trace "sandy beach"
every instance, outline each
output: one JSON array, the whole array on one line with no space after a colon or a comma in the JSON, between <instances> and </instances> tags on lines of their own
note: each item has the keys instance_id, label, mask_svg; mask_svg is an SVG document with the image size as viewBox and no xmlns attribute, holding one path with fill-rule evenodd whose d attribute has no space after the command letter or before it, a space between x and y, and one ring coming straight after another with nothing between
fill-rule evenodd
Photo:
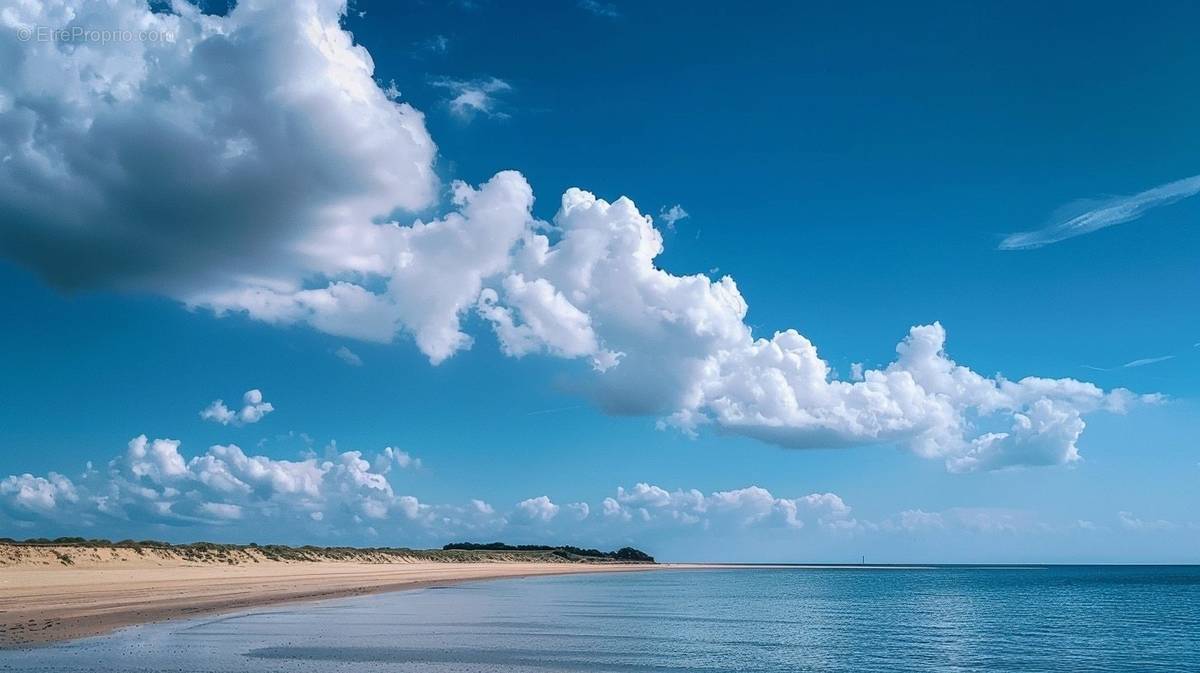
<instances>
[{"instance_id":1,"label":"sandy beach","mask_svg":"<svg viewBox=\"0 0 1200 673\"><path fill-rule=\"evenodd\" d=\"M176 559L148 558L130 552L117 558L79 559L71 565L25 562L0 565L0 647L10 648L95 635L135 624L230 611L285 602L323 599L417 588L474 580L586 573L648 571L671 565L514 562L459 563L418 560L396 563L346 562L282 562L265 560L242 564L194 562Z\"/></svg>"}]
</instances>

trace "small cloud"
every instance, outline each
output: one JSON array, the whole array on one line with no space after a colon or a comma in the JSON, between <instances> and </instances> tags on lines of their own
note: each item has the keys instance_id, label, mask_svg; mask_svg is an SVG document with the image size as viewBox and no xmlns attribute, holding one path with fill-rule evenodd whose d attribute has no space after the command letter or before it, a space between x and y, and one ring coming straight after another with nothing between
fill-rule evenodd
<instances>
[{"instance_id":1,"label":"small cloud","mask_svg":"<svg viewBox=\"0 0 1200 673\"><path fill-rule=\"evenodd\" d=\"M1147 520L1136 517L1131 512L1125 511L1120 511L1117 516L1119 524L1124 528L1128 530L1170 530L1176 527L1174 523L1162 519L1154 520Z\"/></svg>"},{"instance_id":2,"label":"small cloud","mask_svg":"<svg viewBox=\"0 0 1200 673\"><path fill-rule=\"evenodd\" d=\"M1136 368L1168 361L1174 359L1176 355L1165 355L1165 356L1142 358L1136 359L1115 367L1100 367L1086 364L1081 366L1082 368L1098 372L1111 372L1118 369Z\"/></svg>"},{"instance_id":3,"label":"small cloud","mask_svg":"<svg viewBox=\"0 0 1200 673\"><path fill-rule=\"evenodd\" d=\"M1172 204L1200 193L1200 175L1168 183L1130 196L1119 197L1101 202L1087 201L1078 202L1068 207L1049 225L1041 229L1011 234L1005 237L998 247L1002 250L1033 249L1137 219L1153 208Z\"/></svg>"},{"instance_id":4,"label":"small cloud","mask_svg":"<svg viewBox=\"0 0 1200 673\"><path fill-rule=\"evenodd\" d=\"M566 507L573 512L574 515L577 520L582 520L587 519L590 513L590 506L585 502L575 502L573 503L569 503Z\"/></svg>"},{"instance_id":5,"label":"small cloud","mask_svg":"<svg viewBox=\"0 0 1200 673\"><path fill-rule=\"evenodd\" d=\"M659 217L666 225L669 230L674 231L676 223L689 217L689 213L679 204L675 204L669 208L664 207L660 212Z\"/></svg>"},{"instance_id":6,"label":"small cloud","mask_svg":"<svg viewBox=\"0 0 1200 673\"><path fill-rule=\"evenodd\" d=\"M915 510L906 510L900 513L898 517L898 524L900 528L909 531L916 531L942 529L946 526L942 514L935 512L927 512L923 510L917 509Z\"/></svg>"},{"instance_id":7,"label":"small cloud","mask_svg":"<svg viewBox=\"0 0 1200 673\"><path fill-rule=\"evenodd\" d=\"M469 120L480 114L490 117L506 118L510 115L497 109L496 95L513 90L511 85L498 78L492 77L483 79L469 80L458 80L447 78L436 79L431 82L433 86L446 89L450 92L452 97L447 101L451 113L464 120Z\"/></svg>"},{"instance_id":8,"label":"small cloud","mask_svg":"<svg viewBox=\"0 0 1200 673\"><path fill-rule=\"evenodd\" d=\"M447 52L449 47L450 41L446 36L439 34L420 41L415 44L416 49L420 52L435 54L439 55Z\"/></svg>"},{"instance_id":9,"label":"small cloud","mask_svg":"<svg viewBox=\"0 0 1200 673\"><path fill-rule=\"evenodd\" d=\"M582 9L597 16L609 18L618 18L622 15L614 4L597 0L579 0L578 6Z\"/></svg>"},{"instance_id":10,"label":"small cloud","mask_svg":"<svg viewBox=\"0 0 1200 673\"><path fill-rule=\"evenodd\" d=\"M1136 359L1122 365L1122 368L1135 368L1171 360L1175 358L1174 354L1165 356Z\"/></svg>"},{"instance_id":11,"label":"small cloud","mask_svg":"<svg viewBox=\"0 0 1200 673\"><path fill-rule=\"evenodd\" d=\"M389 472L393 464L402 469L421 469L422 465L421 459L413 456L406 451L388 446L379 455L377 460L376 469L379 473L385 474Z\"/></svg>"},{"instance_id":12,"label":"small cloud","mask_svg":"<svg viewBox=\"0 0 1200 673\"><path fill-rule=\"evenodd\" d=\"M217 399L200 412L200 418L224 425L231 425L238 426L256 423L275 409L270 402L264 401L262 393L259 389L251 389L243 395L243 405L239 410L235 411L226 406L222 399Z\"/></svg>"},{"instance_id":13,"label":"small cloud","mask_svg":"<svg viewBox=\"0 0 1200 673\"><path fill-rule=\"evenodd\" d=\"M347 364L354 367L361 367L363 364L362 358L345 346L342 346L333 352L337 357Z\"/></svg>"},{"instance_id":14,"label":"small cloud","mask_svg":"<svg viewBox=\"0 0 1200 673\"><path fill-rule=\"evenodd\" d=\"M551 501L548 496L543 495L535 498L531 498L518 503L517 510L521 517L531 522L535 521L548 522L552 520L558 514L560 507Z\"/></svg>"},{"instance_id":15,"label":"small cloud","mask_svg":"<svg viewBox=\"0 0 1200 673\"><path fill-rule=\"evenodd\" d=\"M382 87L384 94L389 100L398 101L402 95L394 79L389 81L387 85Z\"/></svg>"}]
</instances>

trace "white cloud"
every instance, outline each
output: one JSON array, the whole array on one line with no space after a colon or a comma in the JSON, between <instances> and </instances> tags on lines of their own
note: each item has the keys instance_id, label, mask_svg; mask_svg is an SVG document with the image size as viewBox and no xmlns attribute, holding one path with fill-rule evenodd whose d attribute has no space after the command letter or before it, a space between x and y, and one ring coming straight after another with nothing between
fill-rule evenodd
<instances>
[{"instance_id":1,"label":"white cloud","mask_svg":"<svg viewBox=\"0 0 1200 673\"><path fill-rule=\"evenodd\" d=\"M545 495L521 501L517 506L517 512L525 519L529 521L548 522L554 519L559 512L560 507L553 502Z\"/></svg>"},{"instance_id":2,"label":"white cloud","mask_svg":"<svg viewBox=\"0 0 1200 673\"><path fill-rule=\"evenodd\" d=\"M81 25L155 32L173 39L97 42L68 49L55 41L8 41L0 98L0 251L35 269L60 286L151 290L200 305L208 294L252 286L297 291L310 272L342 273L366 261L310 244L320 233L352 238L378 229L371 219L399 209L424 209L436 199L435 148L419 111L390 100L374 81L371 56L338 24L346 6L340 2L242 2L224 16L206 15L189 3L172 3L172 12L154 12L141 0L97 3L69 0L62 4L22 3L8 7L1 18L9 36L19 27L59 30Z\"/></svg>"},{"instance_id":3,"label":"white cloud","mask_svg":"<svg viewBox=\"0 0 1200 673\"><path fill-rule=\"evenodd\" d=\"M468 80L460 80L449 78L440 78L432 80L433 86L446 89L452 97L447 101L450 111L456 116L465 120L469 120L480 114L488 117L505 118L509 116L498 109L497 95L511 91L512 85L498 78L493 77L484 79Z\"/></svg>"},{"instance_id":4,"label":"white cloud","mask_svg":"<svg viewBox=\"0 0 1200 673\"><path fill-rule=\"evenodd\" d=\"M617 500L611 497L605 497L602 502L602 508L603 516L607 518L612 517L628 521L631 517L628 513Z\"/></svg>"},{"instance_id":5,"label":"white cloud","mask_svg":"<svg viewBox=\"0 0 1200 673\"><path fill-rule=\"evenodd\" d=\"M1200 193L1200 175L1171 182L1130 196L1119 197L1099 202L1084 201L1071 206L1058 218L1045 228L1033 231L1010 234L1000 243L1000 249L1007 250L1033 249L1137 219L1153 208L1171 204Z\"/></svg>"},{"instance_id":6,"label":"white cloud","mask_svg":"<svg viewBox=\"0 0 1200 673\"><path fill-rule=\"evenodd\" d=\"M587 519L590 514L590 507L588 503L584 502L574 502L566 505L567 508L572 511L576 519L581 521Z\"/></svg>"},{"instance_id":7,"label":"white cloud","mask_svg":"<svg viewBox=\"0 0 1200 673\"><path fill-rule=\"evenodd\" d=\"M834 493L815 493L795 498L776 497L766 489L756 486L705 494L696 489L679 489L672 491L646 483L639 483L630 489L619 487L615 498L606 498L603 502L603 512L606 517L624 521L640 521L644 523L695 526L732 525L738 527L769 525L797 529L812 523L831 530L853 527L857 522L850 516L851 508Z\"/></svg>"},{"instance_id":8,"label":"white cloud","mask_svg":"<svg viewBox=\"0 0 1200 673\"><path fill-rule=\"evenodd\" d=\"M777 333L770 339L754 338L744 320L748 306L729 276L714 282L703 275L675 276L655 267L653 260L662 250L662 238L628 198L609 203L574 188L568 191L554 220L556 241L544 234L530 233L515 252L513 266L524 279L540 278L576 310L590 317L597 351L622 354L618 364L598 376L591 395L610 412L664 414L666 423L690 432L714 422L725 430L796 448L887 442L905 443L920 455L944 460L952 471L1066 463L1079 459L1075 442L1083 429L1081 415L1101 409L1120 411L1136 398L1125 391L1106 393L1093 385L1071 380L987 378L953 362L944 352L945 332L939 324L915 327L897 349L898 359L883 369L860 372L862 381L836 381L813 345L793 329ZM506 350L530 350L534 329L512 338L510 326L526 320L520 306L509 306L503 321L493 320ZM503 305L503 297L487 302L492 312ZM544 332L548 311L536 316Z\"/></svg>"},{"instance_id":9,"label":"white cloud","mask_svg":"<svg viewBox=\"0 0 1200 673\"><path fill-rule=\"evenodd\" d=\"M965 529L981 533L1009 533L1034 528L1036 524L1031 515L1027 512L994 508L973 508L967 507L948 510L944 515L952 520L954 524Z\"/></svg>"},{"instance_id":10,"label":"white cloud","mask_svg":"<svg viewBox=\"0 0 1200 673\"><path fill-rule=\"evenodd\" d=\"M864 380L865 376L865 368L863 364L858 362L851 363L850 369L851 373L851 380L857 382Z\"/></svg>"},{"instance_id":11,"label":"white cloud","mask_svg":"<svg viewBox=\"0 0 1200 673\"><path fill-rule=\"evenodd\" d=\"M1162 356L1136 359L1122 365L1123 368L1135 368L1163 362L1171 360L1176 357L1173 355Z\"/></svg>"},{"instance_id":12,"label":"white cloud","mask_svg":"<svg viewBox=\"0 0 1200 673\"><path fill-rule=\"evenodd\" d=\"M390 469L390 465L394 464L402 469L419 469L423 466L421 459L413 456L406 451L394 448L389 446L385 448L380 455L384 463L378 467L380 472L387 473Z\"/></svg>"},{"instance_id":13,"label":"white cloud","mask_svg":"<svg viewBox=\"0 0 1200 673\"><path fill-rule=\"evenodd\" d=\"M324 460L311 456L295 460L282 460L263 455L249 455L236 445L215 445L189 460L180 451L181 442L171 439L149 439L143 435L130 440L124 453L110 461L105 472L88 470L77 482L52 472L46 478L29 475L11 476L0 482L0 507L18 519L36 515L52 520L86 524L99 519L175 525L217 524L243 520L259 526L270 520L350 524L370 520L383 520L398 514L412 520L435 512L435 508L396 494L387 476L393 465L416 468L421 462L407 453L389 448L370 459L357 450L337 453Z\"/></svg>"},{"instance_id":14,"label":"white cloud","mask_svg":"<svg viewBox=\"0 0 1200 673\"><path fill-rule=\"evenodd\" d=\"M10 475L0 482L0 502L10 514L22 519L32 516L52 516L60 506L68 505L78 502L79 498L76 488L71 479L51 471L46 477L35 476L30 474Z\"/></svg>"},{"instance_id":15,"label":"white cloud","mask_svg":"<svg viewBox=\"0 0 1200 673\"><path fill-rule=\"evenodd\" d=\"M866 527L888 532L923 533L950 531L962 531L979 534L1008 534L1022 532L1045 532L1054 528L1042 522L1031 511L989 507L954 507L936 513L919 509L904 510L875 524L867 524Z\"/></svg>"},{"instance_id":16,"label":"white cloud","mask_svg":"<svg viewBox=\"0 0 1200 673\"><path fill-rule=\"evenodd\" d=\"M905 530L914 531L936 529L942 529L945 525L941 514L936 512L928 512L919 509L915 510L906 510L901 512L898 516L898 520L899 526Z\"/></svg>"},{"instance_id":17,"label":"white cloud","mask_svg":"<svg viewBox=\"0 0 1200 673\"><path fill-rule=\"evenodd\" d=\"M1118 523L1124 529L1136 531L1156 531L1171 530L1177 527L1173 522L1161 519L1152 520L1142 519L1127 511L1119 511L1117 517Z\"/></svg>"},{"instance_id":18,"label":"white cloud","mask_svg":"<svg viewBox=\"0 0 1200 673\"><path fill-rule=\"evenodd\" d=\"M676 223L689 217L689 214L679 203L668 208L663 208L660 212L659 217L666 225L668 229L675 231Z\"/></svg>"},{"instance_id":19,"label":"white cloud","mask_svg":"<svg viewBox=\"0 0 1200 673\"><path fill-rule=\"evenodd\" d=\"M535 537L546 542L560 541L564 531L589 538L625 540L628 535L668 528L697 532L765 527L796 531L809 526L833 532L861 527L843 500L834 493L815 493L793 498L777 497L758 486L702 494L697 489L668 490L646 483L616 490L616 497L605 497L599 505L602 516L592 516L593 505L581 500L560 506L544 495L521 500L506 517L483 499L470 499L464 505L426 503L414 496L396 492L392 469L408 455L389 448L371 457L359 451L333 451L325 459L310 455L291 460L248 454L236 445L215 445L190 458L182 454L180 441L138 436L102 470L88 470L75 481L53 472L45 477L22 474L0 479L0 522L42 523L53 522L78 528L130 525L134 531L156 523L182 529L238 526L257 535L265 530L360 537L392 531L407 531L430 539L490 537L507 533Z\"/></svg>"},{"instance_id":20,"label":"white cloud","mask_svg":"<svg viewBox=\"0 0 1200 673\"><path fill-rule=\"evenodd\" d=\"M655 265L664 248L661 234L628 197L608 202L580 189L567 190L551 223L532 217L533 191L520 172L503 171L481 185L451 184L452 210L429 221L410 219L436 203L435 148L419 111L391 99L375 80L371 57L338 23L346 8L338 2L246 2L219 18L180 3L177 14L151 12L136 0L73 4L73 11L50 11L37 4L18 5L0 18L9 25L62 27L71 21L170 30L174 42L97 44L69 50L35 40L15 45L0 87L0 252L36 269L59 285L148 289L220 315L242 313L271 324L304 324L336 336L386 343L407 334L434 365L473 345L462 323L476 313L491 325L506 355L538 354L587 361L595 371L577 387L608 413L658 415L663 424L693 434L707 425L787 447L802 448L895 442L958 471L1073 463L1087 413L1122 410L1138 398L1070 379L986 377L948 358L941 324L915 326L898 346L895 361L879 369L856 369L852 381L839 380L811 342L792 328L759 338L745 321L749 305L730 276L673 275ZM493 97L511 87L499 79L473 81L439 80L457 114L499 114ZM234 411L219 402L205 416L226 424L253 422L270 410L265 402ZM1136 212L1169 196L1140 197Z\"/></svg>"},{"instance_id":21,"label":"white cloud","mask_svg":"<svg viewBox=\"0 0 1200 673\"><path fill-rule=\"evenodd\" d=\"M201 514L209 516L216 520L236 520L242 517L242 508L238 505L226 503L205 502L198 509Z\"/></svg>"},{"instance_id":22,"label":"white cloud","mask_svg":"<svg viewBox=\"0 0 1200 673\"><path fill-rule=\"evenodd\" d=\"M217 399L200 412L200 418L224 425L233 425L237 426L256 423L275 409L271 403L264 401L261 391L257 389L252 389L243 394L243 406L236 411L228 408L222 400Z\"/></svg>"},{"instance_id":23,"label":"white cloud","mask_svg":"<svg viewBox=\"0 0 1200 673\"><path fill-rule=\"evenodd\" d=\"M363 365L363 361L359 355L345 346L341 346L333 352L337 357L347 364L353 367L360 367Z\"/></svg>"}]
</instances>

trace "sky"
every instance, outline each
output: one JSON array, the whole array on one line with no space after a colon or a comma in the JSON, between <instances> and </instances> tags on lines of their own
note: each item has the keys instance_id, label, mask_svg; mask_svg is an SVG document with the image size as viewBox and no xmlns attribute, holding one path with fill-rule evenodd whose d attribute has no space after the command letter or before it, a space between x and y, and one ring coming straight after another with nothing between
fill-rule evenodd
<instances>
[{"instance_id":1,"label":"sky","mask_svg":"<svg viewBox=\"0 0 1200 673\"><path fill-rule=\"evenodd\" d=\"M463 540L638 547L666 560L845 562L1200 562L1200 316L1198 312L1200 101L1188 85L1200 64L1192 33L1200 7L1166 2L1152 12L1110 3L821 7L658 2L256 2L194 4L27 4L0 17L0 537L59 536L425 547Z\"/></svg>"}]
</instances>

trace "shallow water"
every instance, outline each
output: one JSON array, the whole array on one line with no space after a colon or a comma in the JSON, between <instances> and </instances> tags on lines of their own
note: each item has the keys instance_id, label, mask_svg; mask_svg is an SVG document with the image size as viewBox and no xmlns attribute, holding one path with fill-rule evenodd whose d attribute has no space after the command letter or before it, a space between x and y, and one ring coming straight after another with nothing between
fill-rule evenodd
<instances>
[{"instance_id":1,"label":"shallow water","mask_svg":"<svg viewBox=\"0 0 1200 673\"><path fill-rule=\"evenodd\" d=\"M792 672L797 671L900 672L1014 671L1200 671L1200 567L1065 567L1002 569L940 567L932 569L773 569L646 572L495 581L264 609L222 616L136 627L100 637L31 650L0 652L0 670L47 671L315 672L319 671L392 672L701 671Z\"/></svg>"}]
</instances>

